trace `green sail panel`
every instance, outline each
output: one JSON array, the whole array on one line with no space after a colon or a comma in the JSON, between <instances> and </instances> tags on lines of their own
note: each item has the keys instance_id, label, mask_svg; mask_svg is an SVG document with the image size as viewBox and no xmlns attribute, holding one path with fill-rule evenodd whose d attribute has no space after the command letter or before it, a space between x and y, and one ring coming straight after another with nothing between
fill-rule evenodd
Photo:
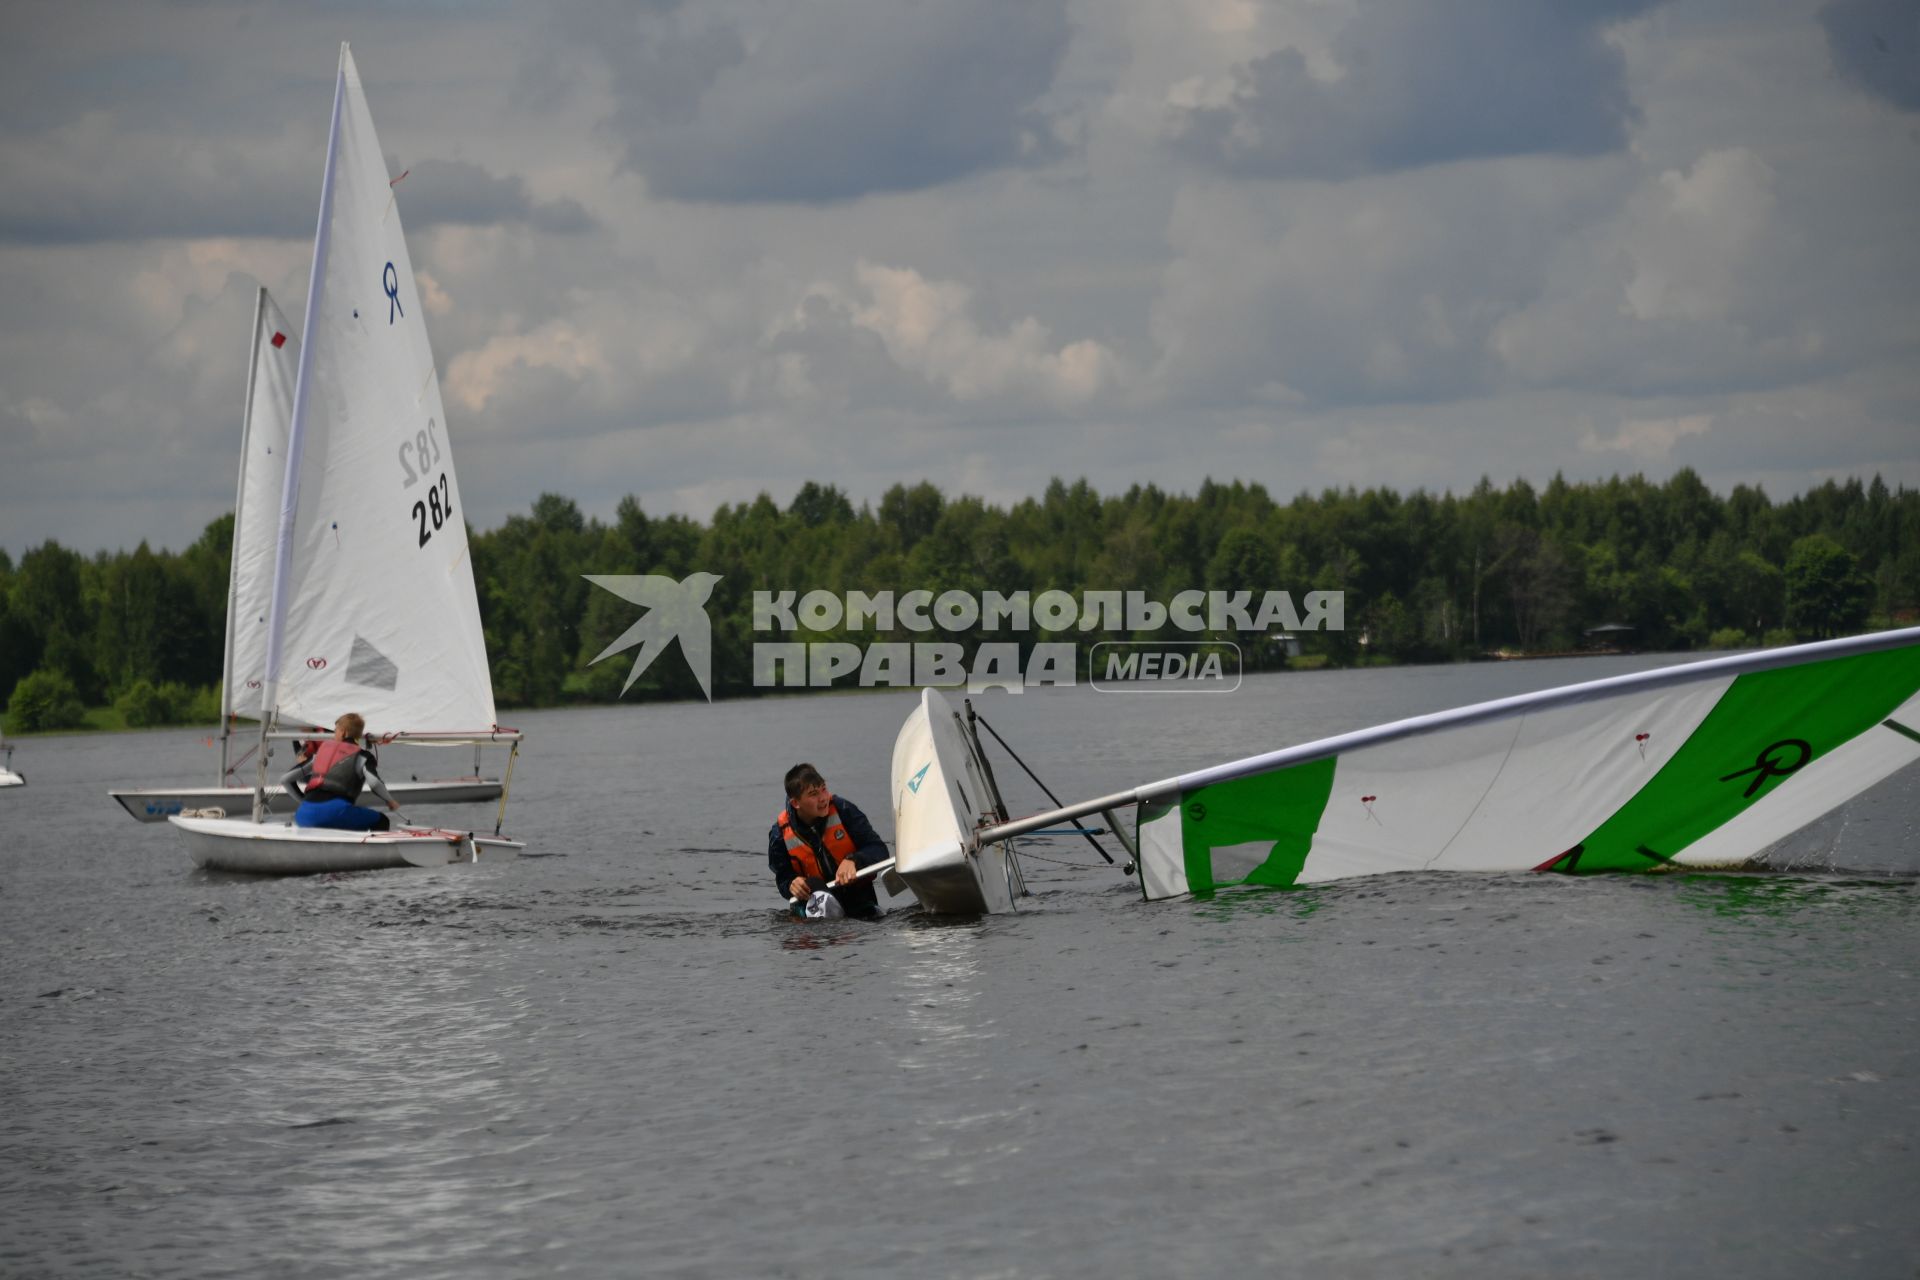
<instances>
[{"instance_id":1,"label":"green sail panel","mask_svg":"<svg viewBox=\"0 0 1920 1280\"><path fill-rule=\"evenodd\" d=\"M1739 676L1672 759L1620 809L1578 843L1544 862L1539 869L1573 872L1644 870L1671 862L1677 855L1784 787L1810 765L1851 740L1878 727L1920 687L1920 647L1857 655Z\"/></svg>"},{"instance_id":2,"label":"green sail panel","mask_svg":"<svg viewBox=\"0 0 1920 1280\"><path fill-rule=\"evenodd\" d=\"M1273 772L1204 786L1185 793L1168 817L1177 817L1187 885L1190 892L1206 893L1220 887L1242 884L1281 888L1292 887L1298 878L1331 793L1336 760L1329 758Z\"/></svg>"}]
</instances>

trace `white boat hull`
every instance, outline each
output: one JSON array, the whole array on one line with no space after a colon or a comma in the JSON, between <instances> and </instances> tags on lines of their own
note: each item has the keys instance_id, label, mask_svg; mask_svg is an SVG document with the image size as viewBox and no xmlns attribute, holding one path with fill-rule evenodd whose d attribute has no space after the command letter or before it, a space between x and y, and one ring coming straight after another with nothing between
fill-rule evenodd
<instances>
[{"instance_id":1,"label":"white boat hull","mask_svg":"<svg viewBox=\"0 0 1920 1280\"><path fill-rule=\"evenodd\" d=\"M982 914L1011 912L1020 887L1019 867L1003 842L982 846L975 835L982 821L993 822L991 792L977 767L952 707L936 690L927 689L897 738L892 759L896 859L894 871L926 911L947 914Z\"/></svg>"},{"instance_id":2,"label":"white boat hull","mask_svg":"<svg viewBox=\"0 0 1920 1280\"><path fill-rule=\"evenodd\" d=\"M496 836L451 830L408 828L384 832L354 832L296 827L289 823L255 823L242 819L202 818L173 815L166 819L179 831L194 864L207 869L258 874L305 874L504 861L517 857L525 843Z\"/></svg>"},{"instance_id":3,"label":"white boat hull","mask_svg":"<svg viewBox=\"0 0 1920 1280\"><path fill-rule=\"evenodd\" d=\"M17 787L26 784L23 776L8 769L0 768L0 788Z\"/></svg>"},{"instance_id":4,"label":"white boat hull","mask_svg":"<svg viewBox=\"0 0 1920 1280\"><path fill-rule=\"evenodd\" d=\"M162 788L115 790L108 792L136 821L158 823L188 810L219 807L231 814L250 813L253 793L250 787ZM475 778L388 783L388 789L402 806L475 803L497 800L503 792L500 780ZM292 813L300 802L278 784L267 788L271 812Z\"/></svg>"}]
</instances>

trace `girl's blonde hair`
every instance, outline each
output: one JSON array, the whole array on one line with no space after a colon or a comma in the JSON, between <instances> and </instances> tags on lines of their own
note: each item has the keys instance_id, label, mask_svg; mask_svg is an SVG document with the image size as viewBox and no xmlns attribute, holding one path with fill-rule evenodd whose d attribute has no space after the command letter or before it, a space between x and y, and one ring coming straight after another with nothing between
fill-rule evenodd
<instances>
[{"instance_id":1,"label":"girl's blonde hair","mask_svg":"<svg viewBox=\"0 0 1920 1280\"><path fill-rule=\"evenodd\" d=\"M350 712L343 715L337 719L335 727L337 732L345 731L346 740L356 741L365 735L365 723L363 717L359 714Z\"/></svg>"}]
</instances>

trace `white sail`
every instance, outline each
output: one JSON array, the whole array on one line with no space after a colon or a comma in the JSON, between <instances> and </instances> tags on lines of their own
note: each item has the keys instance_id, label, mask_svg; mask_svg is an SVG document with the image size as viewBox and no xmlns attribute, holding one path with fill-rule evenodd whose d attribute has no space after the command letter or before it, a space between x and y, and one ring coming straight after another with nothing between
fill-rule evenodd
<instances>
[{"instance_id":1,"label":"white sail","mask_svg":"<svg viewBox=\"0 0 1920 1280\"><path fill-rule=\"evenodd\" d=\"M331 164L331 192L316 249L324 263L304 340L310 345L304 421L290 450L292 526L279 588L285 614L278 663L269 662L268 685L278 682L276 708L281 723L331 724L343 711L359 711L374 731L490 731L495 710L471 567L460 491L425 319L387 170L351 52L342 45L338 138Z\"/></svg>"},{"instance_id":2,"label":"white sail","mask_svg":"<svg viewBox=\"0 0 1920 1280\"><path fill-rule=\"evenodd\" d=\"M259 291L243 426L243 443L236 500L229 596L225 693L227 713L259 720L265 671L268 615L271 601L278 522L300 345L289 322L263 286Z\"/></svg>"}]
</instances>

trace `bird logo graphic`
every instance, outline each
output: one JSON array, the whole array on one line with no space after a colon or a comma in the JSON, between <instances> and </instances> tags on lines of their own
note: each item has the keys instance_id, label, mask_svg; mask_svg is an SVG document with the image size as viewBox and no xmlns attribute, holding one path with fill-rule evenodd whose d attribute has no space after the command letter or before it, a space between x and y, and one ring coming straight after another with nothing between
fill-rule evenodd
<instances>
[{"instance_id":1,"label":"bird logo graphic","mask_svg":"<svg viewBox=\"0 0 1920 1280\"><path fill-rule=\"evenodd\" d=\"M698 571L679 581L660 575L584 575L588 581L648 611L587 665L593 665L617 653L638 645L632 669L622 689L622 696L672 640L678 637L684 657L706 696L711 701L711 623L704 607L721 576Z\"/></svg>"}]
</instances>

